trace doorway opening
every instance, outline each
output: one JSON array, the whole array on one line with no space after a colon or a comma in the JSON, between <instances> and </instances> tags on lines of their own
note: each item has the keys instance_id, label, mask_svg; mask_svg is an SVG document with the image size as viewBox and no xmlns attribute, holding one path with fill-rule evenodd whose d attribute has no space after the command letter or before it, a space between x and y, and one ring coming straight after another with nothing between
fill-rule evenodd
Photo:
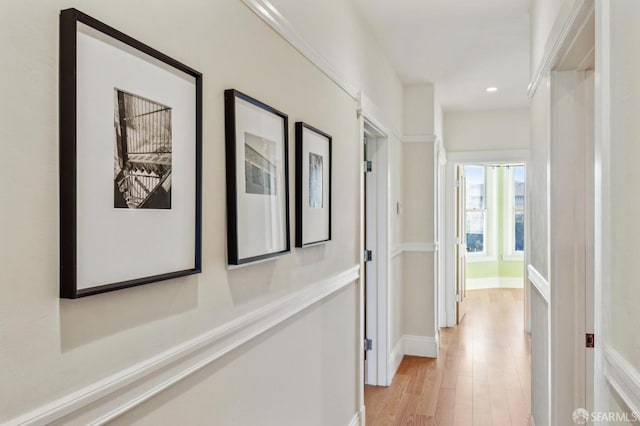
<instances>
[{"instance_id":1,"label":"doorway opening","mask_svg":"<svg viewBox=\"0 0 640 426\"><path fill-rule=\"evenodd\" d=\"M518 291L502 293L511 293L524 301L525 207L525 186L526 166L522 163L502 163L500 164L467 164L458 166L456 191L457 195L456 236L460 241L457 248L458 265L456 269L457 311L456 320L459 324L465 316L467 291L494 289L514 289Z\"/></svg>"},{"instance_id":2,"label":"doorway opening","mask_svg":"<svg viewBox=\"0 0 640 426\"><path fill-rule=\"evenodd\" d=\"M439 289L445 296L439 307L444 313L445 327L454 327L464 320L468 291L493 288L522 289L522 314L521 329L529 332L529 304L530 284L525 280L528 261L527 238L528 220L525 213L527 208L526 191L526 174L528 150L511 150L505 151L449 152L446 169L445 240L453 243L445 246L445 277Z\"/></svg>"}]
</instances>

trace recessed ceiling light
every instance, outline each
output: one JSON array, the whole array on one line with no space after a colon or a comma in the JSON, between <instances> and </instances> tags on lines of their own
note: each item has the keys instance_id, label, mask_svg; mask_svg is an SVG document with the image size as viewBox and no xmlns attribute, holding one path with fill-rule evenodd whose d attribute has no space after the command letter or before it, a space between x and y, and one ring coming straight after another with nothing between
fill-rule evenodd
<instances>
[{"instance_id":1,"label":"recessed ceiling light","mask_svg":"<svg viewBox=\"0 0 640 426\"><path fill-rule=\"evenodd\" d=\"M498 90L497 87L487 87L486 90L488 92L496 92Z\"/></svg>"}]
</instances>

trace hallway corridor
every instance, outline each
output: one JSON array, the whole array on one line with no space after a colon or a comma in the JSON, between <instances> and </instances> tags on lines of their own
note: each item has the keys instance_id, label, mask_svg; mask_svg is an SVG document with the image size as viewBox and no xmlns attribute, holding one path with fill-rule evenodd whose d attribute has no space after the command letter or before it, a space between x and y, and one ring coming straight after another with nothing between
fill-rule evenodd
<instances>
[{"instance_id":1,"label":"hallway corridor","mask_svg":"<svg viewBox=\"0 0 640 426\"><path fill-rule=\"evenodd\" d=\"M530 339L523 331L523 289L490 289L468 291L468 312L459 327L442 329L439 359L434 359L406 356L399 368L390 387L365 386L366 422L368 426L389 425L527 425L530 411Z\"/></svg>"}]
</instances>

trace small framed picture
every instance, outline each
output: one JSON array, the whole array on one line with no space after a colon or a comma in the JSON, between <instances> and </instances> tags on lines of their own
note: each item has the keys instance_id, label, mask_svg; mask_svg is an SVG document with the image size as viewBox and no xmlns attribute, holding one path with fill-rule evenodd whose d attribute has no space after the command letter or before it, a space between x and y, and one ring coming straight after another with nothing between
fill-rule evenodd
<instances>
[{"instance_id":1,"label":"small framed picture","mask_svg":"<svg viewBox=\"0 0 640 426\"><path fill-rule=\"evenodd\" d=\"M60 295L64 298L75 298L197 273L201 271L201 211L202 77L199 72L75 9L60 12L60 124Z\"/></svg>"},{"instance_id":2,"label":"small framed picture","mask_svg":"<svg viewBox=\"0 0 640 426\"><path fill-rule=\"evenodd\" d=\"M296 247L304 247L326 242L331 240L331 181L332 159L332 137L325 133L303 122L297 122L295 126L296 144Z\"/></svg>"},{"instance_id":3,"label":"small framed picture","mask_svg":"<svg viewBox=\"0 0 640 426\"><path fill-rule=\"evenodd\" d=\"M236 90L225 90L225 112L227 183L228 259L229 265L239 265L275 257L290 252L288 165L288 117L283 113L259 101Z\"/></svg>"}]
</instances>

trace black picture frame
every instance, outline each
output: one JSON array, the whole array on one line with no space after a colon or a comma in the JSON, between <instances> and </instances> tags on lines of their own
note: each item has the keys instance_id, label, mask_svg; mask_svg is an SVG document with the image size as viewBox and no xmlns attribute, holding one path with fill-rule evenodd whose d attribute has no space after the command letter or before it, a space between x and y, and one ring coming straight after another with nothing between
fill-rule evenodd
<instances>
[{"instance_id":1,"label":"black picture frame","mask_svg":"<svg viewBox=\"0 0 640 426\"><path fill-rule=\"evenodd\" d=\"M59 18L59 145L60 235L60 298L73 299L194 274L201 273L202 167L202 74L195 70L98 20L72 8L60 11ZM83 197L87 176L83 171L87 167L78 167L84 159L78 157L89 141L85 134L90 126L79 119L79 114L85 114L86 106L78 97L84 95L81 85L90 83L79 82L81 77L87 79L85 64L89 62L84 55L87 34L112 44L114 55L134 55L145 65L166 69L176 78L189 79L189 96L195 103L188 102L189 120L185 120L189 135L186 158L191 169L185 173L190 200L184 216L193 227L185 241L189 240L193 231L193 246L187 242L180 244L189 248L183 252L184 261L178 270L168 270L171 266L159 266L156 274L153 262L161 263L163 259L152 259L145 273L137 276L138 258L122 254L128 261L104 266L113 270L126 269L126 279L102 282L100 278L87 279L78 271L88 269L86 259L98 256L93 254L88 256L83 244L99 244L86 235L85 227L103 227L87 210L87 201ZM162 172L146 172L155 184L146 188L148 197L138 196L135 206L142 214L155 214L162 209L173 214L179 206L175 201L172 211L170 193L183 185L175 184L172 175L180 164L179 155L174 153L174 135L183 136L175 127L170 114L165 123L156 125L169 129L168 148L162 148L169 161ZM98 129L100 140L110 138L112 158L105 169L112 174L107 187L116 188L113 152L123 144L128 144L131 138L124 137L115 130L114 104L123 92L114 86L101 100L107 99L111 105L101 105L111 109L111 118L102 116L102 123L111 128L110 136ZM118 240L122 248L132 244L140 244L135 253L142 253L144 246L141 241ZM123 218L131 217L133 201L115 214ZM116 211L117 190L111 189L110 214ZM151 205L150 199L162 200L163 206ZM144 131L148 142L152 131L147 127ZM131 157L125 157L127 167L131 167ZM167 257L176 254L167 248ZM137 78L142 79L147 77L140 74ZM134 96L143 100L142 96Z\"/></svg>"},{"instance_id":2,"label":"black picture frame","mask_svg":"<svg viewBox=\"0 0 640 426\"><path fill-rule=\"evenodd\" d=\"M229 265L241 265L281 256L291 252L290 237L288 139L288 115L258 100L235 89L229 89L224 91L225 105L226 166L227 200L227 252ZM246 156L250 150L248 136L253 134L261 140L271 143L270 136L275 142L276 150L271 152L274 157L268 159L260 153L252 153L274 170L258 170L264 178L263 184L256 189L250 187ZM274 214L278 216L272 223L277 223L280 229L266 228L251 232L247 230L249 224L260 222L247 219L250 210L255 218L265 221L266 214ZM250 117L254 115L262 115L262 119L273 122L268 134L264 133L267 128L252 122ZM263 247L255 247L258 238L274 241L279 238L279 244L274 244L275 248ZM260 206L268 203L274 213L270 213ZM255 206L256 198L263 198L257 201L257 208L247 208L250 203ZM238 132L238 129L248 129L253 127L251 132ZM239 145L244 146L244 150L237 149ZM274 132L279 134L272 138ZM275 201L269 200L275 196ZM271 179L274 175L279 177ZM245 183L241 184L244 177Z\"/></svg>"},{"instance_id":3,"label":"black picture frame","mask_svg":"<svg viewBox=\"0 0 640 426\"><path fill-rule=\"evenodd\" d=\"M296 176L295 180L296 186L296 247L306 247L325 243L331 240L332 206L332 136L304 122L296 122L295 126L296 148ZM313 156L320 157L320 185L319 194L320 198L312 196L313 181L310 177L312 166ZM326 147L320 150L327 156L328 164L324 164L321 156L311 153L308 144L310 143L305 136L305 130L311 136L317 137L315 142L317 151L318 144L326 143ZM309 236L305 229L305 224L310 221L316 222L312 227L316 233L321 227L323 229L322 236ZM313 198L315 201L314 210L320 210L313 217L307 217L311 212ZM324 173L328 173L325 180Z\"/></svg>"}]
</instances>

